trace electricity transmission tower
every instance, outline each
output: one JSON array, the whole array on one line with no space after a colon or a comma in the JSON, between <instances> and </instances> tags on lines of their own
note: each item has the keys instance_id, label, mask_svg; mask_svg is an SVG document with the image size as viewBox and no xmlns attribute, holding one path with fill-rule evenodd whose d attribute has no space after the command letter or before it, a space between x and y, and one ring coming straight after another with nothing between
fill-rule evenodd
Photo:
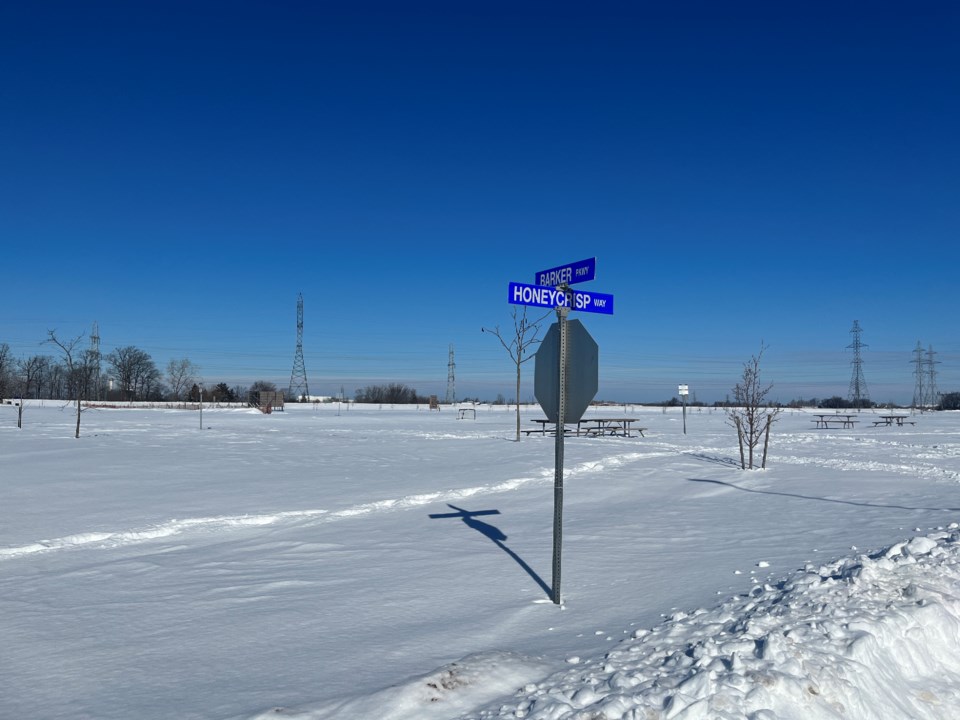
<instances>
[{"instance_id":1,"label":"electricity transmission tower","mask_svg":"<svg viewBox=\"0 0 960 720\"><path fill-rule=\"evenodd\" d=\"M849 390L849 398L853 405L858 410L862 408L865 402L869 402L869 396L863 374L862 365L861 349L867 346L861 342L861 334L862 330L857 320L855 320L852 327L851 332L854 338L852 344L846 347L853 349L854 355L852 362L853 370Z\"/></svg>"},{"instance_id":2,"label":"electricity transmission tower","mask_svg":"<svg viewBox=\"0 0 960 720\"><path fill-rule=\"evenodd\" d=\"M449 349L448 372L447 387L445 401L446 404L453 404L456 402L455 383L455 373L454 350L453 344L450 344Z\"/></svg>"},{"instance_id":3,"label":"electricity transmission tower","mask_svg":"<svg viewBox=\"0 0 960 720\"><path fill-rule=\"evenodd\" d=\"M92 328L90 339L90 366L93 377L93 400L100 400L101 386L101 365L100 338L98 328L98 323L94 322Z\"/></svg>"},{"instance_id":4,"label":"electricity transmission tower","mask_svg":"<svg viewBox=\"0 0 960 720\"><path fill-rule=\"evenodd\" d=\"M924 385L925 365L925 361L923 357L923 349L918 339L917 347L914 349L915 359L912 361L915 365L915 389L912 404L913 409L923 409L925 400L925 389Z\"/></svg>"},{"instance_id":5,"label":"electricity transmission tower","mask_svg":"<svg viewBox=\"0 0 960 720\"><path fill-rule=\"evenodd\" d=\"M291 400L298 401L305 399L309 396L309 392L303 355L303 298L301 292L298 297L297 308L297 338L295 356L288 391L289 396Z\"/></svg>"},{"instance_id":6,"label":"electricity transmission tower","mask_svg":"<svg viewBox=\"0 0 960 720\"><path fill-rule=\"evenodd\" d=\"M920 409L921 413L928 408L935 409L939 403L939 394L936 387L936 374L935 365L941 362L934 360L935 352L931 344L925 352L919 341L914 349L915 359L911 361L915 366L914 374L916 378L914 396L912 405L916 409Z\"/></svg>"},{"instance_id":7,"label":"electricity transmission tower","mask_svg":"<svg viewBox=\"0 0 960 720\"><path fill-rule=\"evenodd\" d=\"M935 409L939 404L939 399L936 384L936 374L935 365L940 363L934 359L935 353L931 344L928 349L926 359L928 380L926 391L927 403L931 409Z\"/></svg>"}]
</instances>

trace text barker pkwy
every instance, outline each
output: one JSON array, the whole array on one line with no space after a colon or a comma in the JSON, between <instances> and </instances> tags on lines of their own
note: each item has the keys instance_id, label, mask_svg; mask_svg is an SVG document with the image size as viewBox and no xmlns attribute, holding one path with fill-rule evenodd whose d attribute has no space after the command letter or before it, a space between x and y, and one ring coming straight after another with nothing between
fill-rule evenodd
<instances>
[{"instance_id":1,"label":"text barker pkwy","mask_svg":"<svg viewBox=\"0 0 960 720\"><path fill-rule=\"evenodd\" d=\"M535 285L544 286L557 286L589 281L595 279L596 269L596 261L594 257L536 273L534 281Z\"/></svg>"}]
</instances>

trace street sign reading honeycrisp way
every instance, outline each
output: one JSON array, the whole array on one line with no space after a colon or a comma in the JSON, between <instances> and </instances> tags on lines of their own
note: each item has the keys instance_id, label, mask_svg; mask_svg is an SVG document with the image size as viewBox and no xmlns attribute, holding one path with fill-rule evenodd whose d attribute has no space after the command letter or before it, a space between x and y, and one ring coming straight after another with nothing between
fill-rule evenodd
<instances>
[{"instance_id":1,"label":"street sign reading honeycrisp way","mask_svg":"<svg viewBox=\"0 0 960 720\"><path fill-rule=\"evenodd\" d=\"M595 257L542 271L535 273L535 285L509 282L508 303L556 309L558 322L551 326L536 354L535 379L536 396L555 431L554 517L553 581L551 587L552 602L560 605L564 446L565 424L578 422L595 395L598 387L598 346L579 320L567 321L568 314L573 310L613 315L613 295L573 290L569 285L594 279L596 268Z\"/></svg>"},{"instance_id":2,"label":"street sign reading honeycrisp way","mask_svg":"<svg viewBox=\"0 0 960 720\"><path fill-rule=\"evenodd\" d=\"M569 307L574 310L613 315L614 309L614 296L607 294L572 290L566 291L553 287L512 282L509 283L508 302L514 304L551 308ZM572 302L568 299L568 295L572 298Z\"/></svg>"}]
</instances>

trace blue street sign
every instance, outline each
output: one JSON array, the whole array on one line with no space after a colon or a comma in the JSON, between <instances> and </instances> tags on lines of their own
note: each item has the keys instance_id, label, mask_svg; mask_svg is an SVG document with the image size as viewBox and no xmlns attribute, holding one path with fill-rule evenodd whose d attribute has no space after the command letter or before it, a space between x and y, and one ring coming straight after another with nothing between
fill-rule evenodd
<instances>
[{"instance_id":1,"label":"blue street sign","mask_svg":"<svg viewBox=\"0 0 960 720\"><path fill-rule=\"evenodd\" d=\"M509 285L508 302L514 304L552 308L567 306L568 302L565 293L550 287L511 282ZM585 292L573 290L573 310L591 312L612 315L614 310L614 296L607 294L592 292Z\"/></svg>"},{"instance_id":2,"label":"blue street sign","mask_svg":"<svg viewBox=\"0 0 960 720\"><path fill-rule=\"evenodd\" d=\"M534 284L541 286L555 286L595 280L596 258L590 258L536 273Z\"/></svg>"}]
</instances>

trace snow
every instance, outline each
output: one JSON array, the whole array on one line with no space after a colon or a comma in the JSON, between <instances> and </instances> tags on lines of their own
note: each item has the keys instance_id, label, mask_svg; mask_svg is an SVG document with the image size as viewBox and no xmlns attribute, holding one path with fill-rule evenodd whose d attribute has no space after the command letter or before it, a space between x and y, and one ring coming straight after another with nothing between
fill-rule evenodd
<instances>
[{"instance_id":1,"label":"snow","mask_svg":"<svg viewBox=\"0 0 960 720\"><path fill-rule=\"evenodd\" d=\"M439 720L449 718L955 718L960 710L960 528L960 415L922 414L914 426L873 428L868 413L854 430L817 430L806 412L788 412L774 428L767 470L740 471L734 433L720 411L688 411L685 436L679 409L605 408L603 415L626 413L647 429L643 438L570 438L566 441L562 607L550 602L554 439L534 436L513 442L514 414L503 407L479 406L474 420L414 407L311 405L269 415L205 407L201 430L195 410L99 409L84 411L80 439L74 439L72 410L49 401L27 405L19 431L14 409L0 406L0 638L0 718L255 718ZM525 409L524 425L541 412Z\"/></svg>"}]
</instances>

